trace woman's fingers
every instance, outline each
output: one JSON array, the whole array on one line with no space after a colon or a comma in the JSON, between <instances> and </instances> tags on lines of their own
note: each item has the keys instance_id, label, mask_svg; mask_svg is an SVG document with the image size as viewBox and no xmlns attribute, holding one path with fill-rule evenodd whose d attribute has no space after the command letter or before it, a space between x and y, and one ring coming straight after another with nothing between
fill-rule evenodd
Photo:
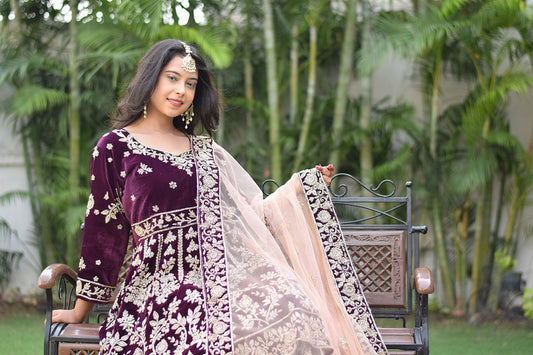
<instances>
[{"instance_id":1,"label":"woman's fingers","mask_svg":"<svg viewBox=\"0 0 533 355\"><path fill-rule=\"evenodd\" d=\"M322 173L323 179L328 187L331 182L331 178L334 174L335 170L332 164L327 165L329 166L318 166L317 164L316 169L318 170Z\"/></svg>"}]
</instances>

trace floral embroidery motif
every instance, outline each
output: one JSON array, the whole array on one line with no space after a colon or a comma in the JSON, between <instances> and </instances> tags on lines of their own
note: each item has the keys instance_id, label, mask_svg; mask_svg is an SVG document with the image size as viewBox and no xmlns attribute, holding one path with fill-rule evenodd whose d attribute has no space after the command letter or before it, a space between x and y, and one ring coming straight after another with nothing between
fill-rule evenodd
<instances>
[{"instance_id":1,"label":"floral embroidery motif","mask_svg":"<svg viewBox=\"0 0 533 355\"><path fill-rule=\"evenodd\" d=\"M112 131L119 136L121 142L126 142L129 149L134 154L138 154L153 157L165 163L169 163L173 166L183 170L190 176L193 176L194 160L192 157L192 151L188 151L178 155L167 152L157 150L146 146L137 141L133 136L123 129L119 129Z\"/></svg>"},{"instance_id":2,"label":"floral embroidery motif","mask_svg":"<svg viewBox=\"0 0 533 355\"><path fill-rule=\"evenodd\" d=\"M77 283L76 294L84 297L89 300L100 302L110 300L116 287L101 284L97 282L99 280L94 281L78 278Z\"/></svg>"},{"instance_id":3,"label":"floral embroidery motif","mask_svg":"<svg viewBox=\"0 0 533 355\"><path fill-rule=\"evenodd\" d=\"M138 170L137 171L139 175L141 175L149 173L153 171L150 167L143 163L140 163L140 166Z\"/></svg>"},{"instance_id":4,"label":"floral embroidery motif","mask_svg":"<svg viewBox=\"0 0 533 355\"><path fill-rule=\"evenodd\" d=\"M94 195L93 197L92 193L91 193L88 198L88 200L86 212L86 217L89 216L91 209L94 208L94 203L95 205L94 199Z\"/></svg>"},{"instance_id":5,"label":"floral embroidery motif","mask_svg":"<svg viewBox=\"0 0 533 355\"><path fill-rule=\"evenodd\" d=\"M101 215L105 215L105 223L110 223L111 219L116 220L117 218L117 214L123 212L123 208L119 202L115 202L110 204L109 204L106 210L100 211ZM96 210L95 213L96 215Z\"/></svg>"},{"instance_id":6,"label":"floral embroidery motif","mask_svg":"<svg viewBox=\"0 0 533 355\"><path fill-rule=\"evenodd\" d=\"M198 188L198 201L202 201L198 204L198 237L200 245L200 256L203 267L203 276L207 301L205 307L208 330L209 334L207 348L208 354L223 354L232 351L232 344L230 323L230 308L227 273L222 229L220 199L220 186L218 180L219 172L215 161L212 140L207 137L193 137L193 144L197 170Z\"/></svg>"},{"instance_id":7,"label":"floral embroidery motif","mask_svg":"<svg viewBox=\"0 0 533 355\"><path fill-rule=\"evenodd\" d=\"M83 257L81 257L79 263L79 270L82 270L86 268L86 267Z\"/></svg>"},{"instance_id":8,"label":"floral embroidery motif","mask_svg":"<svg viewBox=\"0 0 533 355\"><path fill-rule=\"evenodd\" d=\"M177 183L173 181L172 180L169 184L169 186L171 189L175 189L177 187Z\"/></svg>"},{"instance_id":9,"label":"floral embroidery motif","mask_svg":"<svg viewBox=\"0 0 533 355\"><path fill-rule=\"evenodd\" d=\"M139 238L139 241L151 236L155 233L159 233L177 228L183 228L191 225L196 224L196 207L192 207L174 211L166 212L154 215L142 221L136 223L132 225L132 229Z\"/></svg>"},{"instance_id":10,"label":"floral embroidery motif","mask_svg":"<svg viewBox=\"0 0 533 355\"><path fill-rule=\"evenodd\" d=\"M381 355L387 353L385 345L378 331L367 302L363 295L363 290L360 284L344 241L334 208L325 184L318 170L312 169L300 172L299 176L310 208L314 218L319 236L322 242L324 252L347 312L355 322L359 324L376 352Z\"/></svg>"}]
</instances>

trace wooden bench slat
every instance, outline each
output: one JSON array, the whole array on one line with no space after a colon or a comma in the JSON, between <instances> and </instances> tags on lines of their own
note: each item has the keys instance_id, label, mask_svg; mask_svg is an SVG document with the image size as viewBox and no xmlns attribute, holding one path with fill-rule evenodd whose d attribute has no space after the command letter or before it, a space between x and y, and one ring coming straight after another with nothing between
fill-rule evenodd
<instances>
[{"instance_id":1,"label":"wooden bench slat","mask_svg":"<svg viewBox=\"0 0 533 355\"><path fill-rule=\"evenodd\" d=\"M95 343L99 341L99 330L100 324L92 323L87 324L68 324L65 329L60 336L55 337L54 340L59 341L72 341L72 339L77 339L81 342Z\"/></svg>"}]
</instances>

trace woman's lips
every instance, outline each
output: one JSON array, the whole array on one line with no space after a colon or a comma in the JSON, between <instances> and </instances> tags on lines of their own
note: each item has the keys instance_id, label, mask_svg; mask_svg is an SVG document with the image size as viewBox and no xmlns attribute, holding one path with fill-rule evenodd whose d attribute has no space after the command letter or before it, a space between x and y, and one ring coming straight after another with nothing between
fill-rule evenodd
<instances>
[{"instance_id":1,"label":"woman's lips","mask_svg":"<svg viewBox=\"0 0 533 355\"><path fill-rule=\"evenodd\" d=\"M167 99L171 105L175 106L176 107L181 107L183 105L183 101L179 100L169 99Z\"/></svg>"}]
</instances>

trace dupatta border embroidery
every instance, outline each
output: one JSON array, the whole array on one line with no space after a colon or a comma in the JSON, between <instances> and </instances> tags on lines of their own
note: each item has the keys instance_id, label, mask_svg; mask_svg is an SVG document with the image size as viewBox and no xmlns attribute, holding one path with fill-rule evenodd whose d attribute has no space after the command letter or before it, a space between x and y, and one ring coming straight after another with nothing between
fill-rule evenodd
<instances>
[{"instance_id":1,"label":"dupatta border embroidery","mask_svg":"<svg viewBox=\"0 0 533 355\"><path fill-rule=\"evenodd\" d=\"M363 294L363 290L360 284L345 243L334 207L326 186L319 171L314 168L297 173L313 217L321 244L339 293L348 314L360 325L372 346L378 354L387 354L387 350L379 332L369 306Z\"/></svg>"},{"instance_id":2,"label":"dupatta border embroidery","mask_svg":"<svg viewBox=\"0 0 533 355\"><path fill-rule=\"evenodd\" d=\"M204 286L205 307L207 326L207 354L232 354L231 321L229 291L222 224L219 171L215 161L212 138L206 137L192 137L192 147L195 158L197 172L198 220L198 236L200 247L200 260Z\"/></svg>"}]
</instances>

